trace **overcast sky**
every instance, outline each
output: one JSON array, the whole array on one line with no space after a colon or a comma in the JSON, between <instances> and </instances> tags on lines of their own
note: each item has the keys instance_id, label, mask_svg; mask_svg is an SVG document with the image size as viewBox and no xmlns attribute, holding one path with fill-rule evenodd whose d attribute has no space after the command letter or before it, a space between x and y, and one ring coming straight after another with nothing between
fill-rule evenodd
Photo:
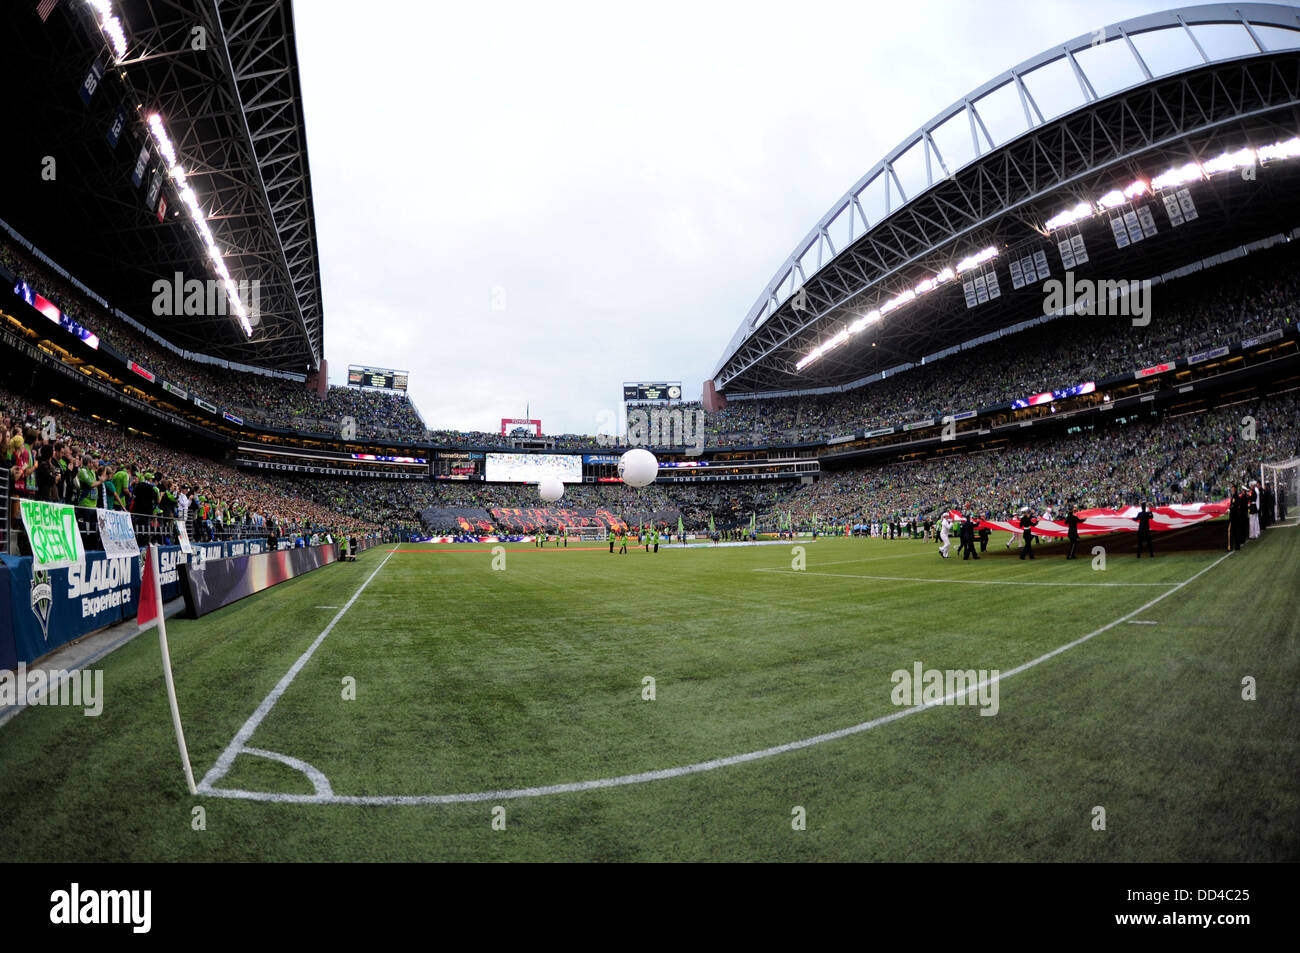
<instances>
[{"instance_id":1,"label":"overcast sky","mask_svg":"<svg viewBox=\"0 0 1300 953\"><path fill-rule=\"evenodd\" d=\"M682 380L687 397L696 398L742 318L799 240L852 184L921 123L993 76L1051 46L1126 18L1175 6L1167 0L829 2L664 2L651 6L613 3L452 3L404 0L364 6L349 0L298 0L294 7L324 290L326 354L332 383L344 383L348 363L410 370L410 393L432 428L497 430L501 416L523 416L526 405L548 433L595 433L601 412L617 411L623 381Z\"/></svg>"}]
</instances>

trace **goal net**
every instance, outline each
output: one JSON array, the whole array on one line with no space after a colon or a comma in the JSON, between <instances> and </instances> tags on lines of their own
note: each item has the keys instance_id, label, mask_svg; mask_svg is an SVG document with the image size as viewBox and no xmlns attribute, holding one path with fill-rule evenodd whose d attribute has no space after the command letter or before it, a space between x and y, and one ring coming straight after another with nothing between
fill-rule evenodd
<instances>
[{"instance_id":1,"label":"goal net","mask_svg":"<svg viewBox=\"0 0 1300 953\"><path fill-rule=\"evenodd\" d=\"M1272 491L1273 520L1278 521L1290 518L1295 518L1300 500L1300 456L1283 462L1261 464L1261 486Z\"/></svg>"}]
</instances>

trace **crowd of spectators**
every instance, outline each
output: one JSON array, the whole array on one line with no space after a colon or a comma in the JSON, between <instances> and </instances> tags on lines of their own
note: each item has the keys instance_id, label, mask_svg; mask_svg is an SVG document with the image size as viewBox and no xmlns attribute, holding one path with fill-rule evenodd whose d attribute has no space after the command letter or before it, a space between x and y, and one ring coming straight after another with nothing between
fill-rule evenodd
<instances>
[{"instance_id":1,"label":"crowd of spectators","mask_svg":"<svg viewBox=\"0 0 1300 953\"><path fill-rule=\"evenodd\" d=\"M823 473L816 482L762 481L656 484L637 490L618 484L569 484L557 506L606 510L634 525L651 514L680 514L690 531L704 531L712 519L717 529L747 527L752 513L763 530L840 526L862 522L936 519L945 509L958 508L992 518L1007 518L1026 505L1038 512L1071 504L1083 508L1212 501L1226 498L1230 483L1257 477L1260 463L1295 456L1300 425L1300 394L1293 394L1175 418L1147 414L1111 421L1101 427L988 451L950 455L913 463L873 465ZM425 506L491 509L544 507L533 485L460 482L337 481L301 478L289 481L298 495L387 525L414 518Z\"/></svg>"},{"instance_id":2,"label":"crowd of spectators","mask_svg":"<svg viewBox=\"0 0 1300 953\"><path fill-rule=\"evenodd\" d=\"M229 369L186 358L153 340L96 302L41 261L0 234L0 261L31 287L119 353L167 381L251 423L318 433L339 433L346 416L354 419L358 436L420 443L428 437L424 422L406 394L331 385L322 398L297 380Z\"/></svg>"},{"instance_id":3,"label":"crowd of spectators","mask_svg":"<svg viewBox=\"0 0 1300 953\"><path fill-rule=\"evenodd\" d=\"M1151 289L1149 324L1136 328L1129 316L1082 316L1061 318L842 393L756 400L733 400L722 411L706 415L706 444L712 446L810 441L1000 405L1041 392L1114 377L1222 345L1238 345L1243 338L1292 325L1300 318L1300 249L1293 243Z\"/></svg>"},{"instance_id":4,"label":"crowd of spectators","mask_svg":"<svg viewBox=\"0 0 1300 953\"><path fill-rule=\"evenodd\" d=\"M379 531L381 527L348 510L337 509L297 496L277 482L198 456L178 451L139 434L67 408L42 405L0 387L0 431L5 437L0 459L12 491L21 496L110 509L125 509L142 517L176 517L187 521L196 539L263 534L273 526L281 536L324 528L364 532Z\"/></svg>"},{"instance_id":5,"label":"crowd of spectators","mask_svg":"<svg viewBox=\"0 0 1300 953\"><path fill-rule=\"evenodd\" d=\"M1296 393L1177 418L1148 417L994 451L826 473L815 484L798 487L788 502L796 525L841 525L867 522L934 519L951 507L992 519L1009 518L1025 505L1039 514L1050 507L1057 513L1070 503L1081 508L1121 508L1129 505L1217 501L1227 498L1231 484L1259 477L1259 463L1295 457L1300 426L1300 394Z\"/></svg>"}]
</instances>

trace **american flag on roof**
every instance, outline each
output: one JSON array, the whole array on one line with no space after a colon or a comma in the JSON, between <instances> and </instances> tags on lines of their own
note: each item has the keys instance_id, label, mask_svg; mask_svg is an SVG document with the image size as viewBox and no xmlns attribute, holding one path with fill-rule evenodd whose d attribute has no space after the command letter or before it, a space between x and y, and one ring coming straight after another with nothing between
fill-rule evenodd
<instances>
[{"instance_id":1,"label":"american flag on roof","mask_svg":"<svg viewBox=\"0 0 1300 953\"><path fill-rule=\"evenodd\" d=\"M47 21L49 16L60 0L41 0L37 7L37 14L43 22Z\"/></svg>"}]
</instances>

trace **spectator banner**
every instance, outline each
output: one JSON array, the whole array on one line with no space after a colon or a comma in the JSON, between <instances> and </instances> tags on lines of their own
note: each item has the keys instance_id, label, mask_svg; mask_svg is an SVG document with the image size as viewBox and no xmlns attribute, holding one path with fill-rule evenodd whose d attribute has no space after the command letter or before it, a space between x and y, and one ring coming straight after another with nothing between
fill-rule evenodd
<instances>
[{"instance_id":1,"label":"spectator banner","mask_svg":"<svg viewBox=\"0 0 1300 953\"><path fill-rule=\"evenodd\" d=\"M887 427L864 432L863 439L886 435L894 433L895 429L894 427Z\"/></svg>"},{"instance_id":2,"label":"spectator banner","mask_svg":"<svg viewBox=\"0 0 1300 953\"><path fill-rule=\"evenodd\" d=\"M140 551L129 513L123 510L109 510L100 508L96 510L100 538L106 555L110 558L133 557L140 555Z\"/></svg>"},{"instance_id":3,"label":"spectator banner","mask_svg":"<svg viewBox=\"0 0 1300 953\"><path fill-rule=\"evenodd\" d=\"M222 411L222 415L225 420L240 425L244 423L243 419L226 411Z\"/></svg>"},{"instance_id":4,"label":"spectator banner","mask_svg":"<svg viewBox=\"0 0 1300 953\"><path fill-rule=\"evenodd\" d=\"M1192 365L1209 360L1225 357L1229 354L1230 349L1226 346L1216 348L1195 353L1187 357L1187 364Z\"/></svg>"},{"instance_id":5,"label":"spectator banner","mask_svg":"<svg viewBox=\"0 0 1300 953\"><path fill-rule=\"evenodd\" d=\"M181 551L187 555L193 554L193 550L184 521L179 519L175 521L176 525L176 534Z\"/></svg>"},{"instance_id":6,"label":"spectator banner","mask_svg":"<svg viewBox=\"0 0 1300 953\"><path fill-rule=\"evenodd\" d=\"M214 414L218 413L218 408L214 405L205 401L198 396L194 396L193 401L195 405L209 412Z\"/></svg>"},{"instance_id":7,"label":"spectator banner","mask_svg":"<svg viewBox=\"0 0 1300 953\"><path fill-rule=\"evenodd\" d=\"M1283 336L1283 332L1280 328L1270 332L1243 340L1241 344L1243 349L1251 348L1261 344L1281 339Z\"/></svg>"},{"instance_id":8,"label":"spectator banner","mask_svg":"<svg viewBox=\"0 0 1300 953\"><path fill-rule=\"evenodd\" d=\"M183 400L187 399L188 395L185 390L176 385L164 380L162 384L163 389Z\"/></svg>"},{"instance_id":9,"label":"spectator banner","mask_svg":"<svg viewBox=\"0 0 1300 953\"><path fill-rule=\"evenodd\" d=\"M916 421L903 424L902 431L907 432L915 430L922 429L934 426L936 422L934 418L924 420Z\"/></svg>"},{"instance_id":10,"label":"spectator banner","mask_svg":"<svg viewBox=\"0 0 1300 953\"><path fill-rule=\"evenodd\" d=\"M22 519L32 548L36 568L43 570L61 568L84 563L86 557L78 531L74 506L23 498L21 502Z\"/></svg>"},{"instance_id":11,"label":"spectator banner","mask_svg":"<svg viewBox=\"0 0 1300 953\"><path fill-rule=\"evenodd\" d=\"M854 441L855 436L851 434L847 435L839 436L827 439L827 445L832 445Z\"/></svg>"},{"instance_id":12,"label":"spectator banner","mask_svg":"<svg viewBox=\"0 0 1300 953\"><path fill-rule=\"evenodd\" d=\"M953 421L961 421L974 418L977 416L977 412L973 410L957 413L949 415Z\"/></svg>"}]
</instances>

